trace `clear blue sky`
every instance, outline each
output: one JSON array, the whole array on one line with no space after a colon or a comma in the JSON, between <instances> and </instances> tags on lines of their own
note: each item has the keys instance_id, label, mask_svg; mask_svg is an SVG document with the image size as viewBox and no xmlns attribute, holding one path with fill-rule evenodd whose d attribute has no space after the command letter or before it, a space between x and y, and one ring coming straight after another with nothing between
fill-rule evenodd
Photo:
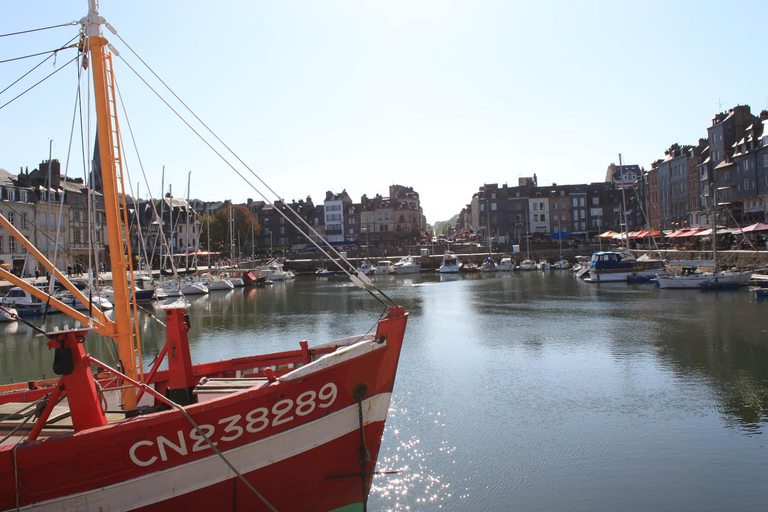
<instances>
[{"instance_id":1,"label":"clear blue sky","mask_svg":"<svg viewBox=\"0 0 768 512\"><path fill-rule=\"evenodd\" d=\"M197 1L101 0L101 14L191 107L281 196L290 201L308 196L321 202L326 191L346 189L356 201L363 194L387 194L389 184L412 186L419 192L428 222L443 221L459 211L483 183L515 184L520 176L538 175L540 184L603 181L606 168L621 152L626 162L648 167L671 143L692 144L705 135L712 116L737 104L749 104L755 114L768 107L768 73L762 59L768 42L763 25L768 16L768 2L586 2L363 0L315 1ZM174 196L185 195L188 170L192 172L191 196L206 200L259 198L152 97L118 59L118 80L154 196L160 193L160 170L166 165L166 183L173 183ZM21 166L34 167L48 155L49 139L54 139L54 157L65 161L76 88L75 70L70 67L0 112L0 167L16 173ZM78 20L87 10L86 0L30 1L0 4L0 34ZM0 39L0 60L50 49L65 42L77 32L73 27ZM0 66L0 90L38 62L38 58ZM0 105L55 68L48 62L34 76L0 96ZM141 180L135 156L126 155L133 184ZM137 62L118 39L107 34L123 57ZM83 176L82 163L70 170L70 176ZM74 55L71 51L59 55L58 67Z\"/></svg>"}]
</instances>

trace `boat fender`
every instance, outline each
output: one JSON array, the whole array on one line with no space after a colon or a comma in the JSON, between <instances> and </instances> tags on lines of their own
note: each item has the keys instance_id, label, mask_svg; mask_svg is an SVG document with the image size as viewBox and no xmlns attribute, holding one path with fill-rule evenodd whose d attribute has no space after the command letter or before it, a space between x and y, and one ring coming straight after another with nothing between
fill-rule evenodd
<instances>
[{"instance_id":1,"label":"boat fender","mask_svg":"<svg viewBox=\"0 0 768 512\"><path fill-rule=\"evenodd\" d=\"M54 349L54 355L53 370L56 375L70 375L74 370L74 361L71 347L61 347Z\"/></svg>"},{"instance_id":2,"label":"boat fender","mask_svg":"<svg viewBox=\"0 0 768 512\"><path fill-rule=\"evenodd\" d=\"M185 311L184 314L184 320L187 326L187 331L191 330L191 319L189 313Z\"/></svg>"}]
</instances>

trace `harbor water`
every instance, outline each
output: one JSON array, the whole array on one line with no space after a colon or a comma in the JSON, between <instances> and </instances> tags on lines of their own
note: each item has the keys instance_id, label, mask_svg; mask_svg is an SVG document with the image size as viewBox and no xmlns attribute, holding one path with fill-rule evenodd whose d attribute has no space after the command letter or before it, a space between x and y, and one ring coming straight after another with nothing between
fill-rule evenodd
<instances>
[{"instance_id":1,"label":"harbor water","mask_svg":"<svg viewBox=\"0 0 768 512\"><path fill-rule=\"evenodd\" d=\"M454 275L375 276L376 285L411 313L377 470L400 473L375 476L368 510L461 511L539 510L765 510L768 506L768 450L765 437L768 419L768 305L745 290L709 292L659 289L649 284L588 284L563 271ZM373 330L384 306L342 278L301 277L296 280L191 298L191 340L194 363L298 347L302 339L314 344ZM53 376L46 340L25 324L0 324L0 380L4 383ZM165 342L161 325L143 315L142 357L148 365ZM86 349L109 361L114 347L94 337ZM66 317L50 316L47 327L65 325Z\"/></svg>"}]
</instances>

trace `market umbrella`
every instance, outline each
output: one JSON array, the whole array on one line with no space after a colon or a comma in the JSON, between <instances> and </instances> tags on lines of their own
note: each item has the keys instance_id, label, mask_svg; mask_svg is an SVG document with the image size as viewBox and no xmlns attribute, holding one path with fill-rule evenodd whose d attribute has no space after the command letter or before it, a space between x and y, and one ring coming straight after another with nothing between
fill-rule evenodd
<instances>
[{"instance_id":1,"label":"market umbrella","mask_svg":"<svg viewBox=\"0 0 768 512\"><path fill-rule=\"evenodd\" d=\"M752 225L737 230L732 233L734 234L738 234L755 232L768 231L768 224L759 222Z\"/></svg>"},{"instance_id":2,"label":"market umbrella","mask_svg":"<svg viewBox=\"0 0 768 512\"><path fill-rule=\"evenodd\" d=\"M610 230L596 236L599 238L611 238L619 234L619 233Z\"/></svg>"}]
</instances>

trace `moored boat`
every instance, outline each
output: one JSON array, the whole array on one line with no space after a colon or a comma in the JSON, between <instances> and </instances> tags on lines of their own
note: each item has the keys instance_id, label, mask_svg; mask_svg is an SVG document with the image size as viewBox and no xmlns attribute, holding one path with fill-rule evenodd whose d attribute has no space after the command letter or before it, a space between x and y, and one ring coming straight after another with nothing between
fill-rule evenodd
<instances>
[{"instance_id":1,"label":"moored boat","mask_svg":"<svg viewBox=\"0 0 768 512\"><path fill-rule=\"evenodd\" d=\"M536 262L531 259L524 259L520 264L518 267L521 270L536 270L537 266Z\"/></svg>"},{"instance_id":2,"label":"moored boat","mask_svg":"<svg viewBox=\"0 0 768 512\"><path fill-rule=\"evenodd\" d=\"M370 261L366 259L361 262L357 269L358 272L366 276L371 275L374 270L374 268Z\"/></svg>"},{"instance_id":3,"label":"moored boat","mask_svg":"<svg viewBox=\"0 0 768 512\"><path fill-rule=\"evenodd\" d=\"M483 272L494 272L498 270L498 266L494 259L489 255L484 260L478 268L478 271Z\"/></svg>"},{"instance_id":4,"label":"moored boat","mask_svg":"<svg viewBox=\"0 0 768 512\"><path fill-rule=\"evenodd\" d=\"M373 272L374 275L386 275L394 273L392 264L390 260L379 260L377 263L375 268Z\"/></svg>"},{"instance_id":5,"label":"moored boat","mask_svg":"<svg viewBox=\"0 0 768 512\"><path fill-rule=\"evenodd\" d=\"M392 268L395 274L408 274L419 273L421 270L421 264L415 257L411 256L405 256L393 265Z\"/></svg>"},{"instance_id":6,"label":"moored boat","mask_svg":"<svg viewBox=\"0 0 768 512\"><path fill-rule=\"evenodd\" d=\"M0 304L0 322L9 322L18 320L19 316L17 310L14 308L9 306L7 307Z\"/></svg>"},{"instance_id":7,"label":"moored boat","mask_svg":"<svg viewBox=\"0 0 768 512\"><path fill-rule=\"evenodd\" d=\"M382 294L374 295L388 307L372 334L343 338L313 347L303 340L296 349L217 362L193 365L188 336L190 325L184 300L162 307L167 339L152 342L163 347L150 371L144 372L137 354L140 322L132 316L128 283L133 281L124 243L122 219L129 218L120 199L128 192L119 190L120 146L112 62L101 28L106 22L99 14L96 0L90 0L88 15L81 20L81 42L73 46L92 74L98 117L97 128L111 269L115 301L114 320L95 307L86 316L0 267L0 276L73 318L76 326L47 333L57 380L0 386L4 425L13 425L0 442L0 510L242 510L291 510L314 511L364 510L390 405L408 314ZM80 304L91 303L75 286L0 213L0 223ZM84 346L97 335L113 338L120 352L113 367L88 355ZM372 284L353 276L356 284L368 287Z\"/></svg>"},{"instance_id":8,"label":"moored boat","mask_svg":"<svg viewBox=\"0 0 768 512\"><path fill-rule=\"evenodd\" d=\"M460 264L458 259L454 253L450 251L446 251L443 256L443 258L440 266L437 270L438 273L458 273L460 268Z\"/></svg>"},{"instance_id":9,"label":"moored boat","mask_svg":"<svg viewBox=\"0 0 768 512\"><path fill-rule=\"evenodd\" d=\"M499 265L497 267L497 271L515 271L515 264L513 259L510 256L506 255L501 258Z\"/></svg>"},{"instance_id":10,"label":"moored boat","mask_svg":"<svg viewBox=\"0 0 768 512\"><path fill-rule=\"evenodd\" d=\"M593 253L589 266L589 276L583 280L591 283L608 282L627 282L630 276L641 277L652 277L656 275L665 268L665 264L663 260L650 259L636 259L629 253L613 251L602 251Z\"/></svg>"}]
</instances>

